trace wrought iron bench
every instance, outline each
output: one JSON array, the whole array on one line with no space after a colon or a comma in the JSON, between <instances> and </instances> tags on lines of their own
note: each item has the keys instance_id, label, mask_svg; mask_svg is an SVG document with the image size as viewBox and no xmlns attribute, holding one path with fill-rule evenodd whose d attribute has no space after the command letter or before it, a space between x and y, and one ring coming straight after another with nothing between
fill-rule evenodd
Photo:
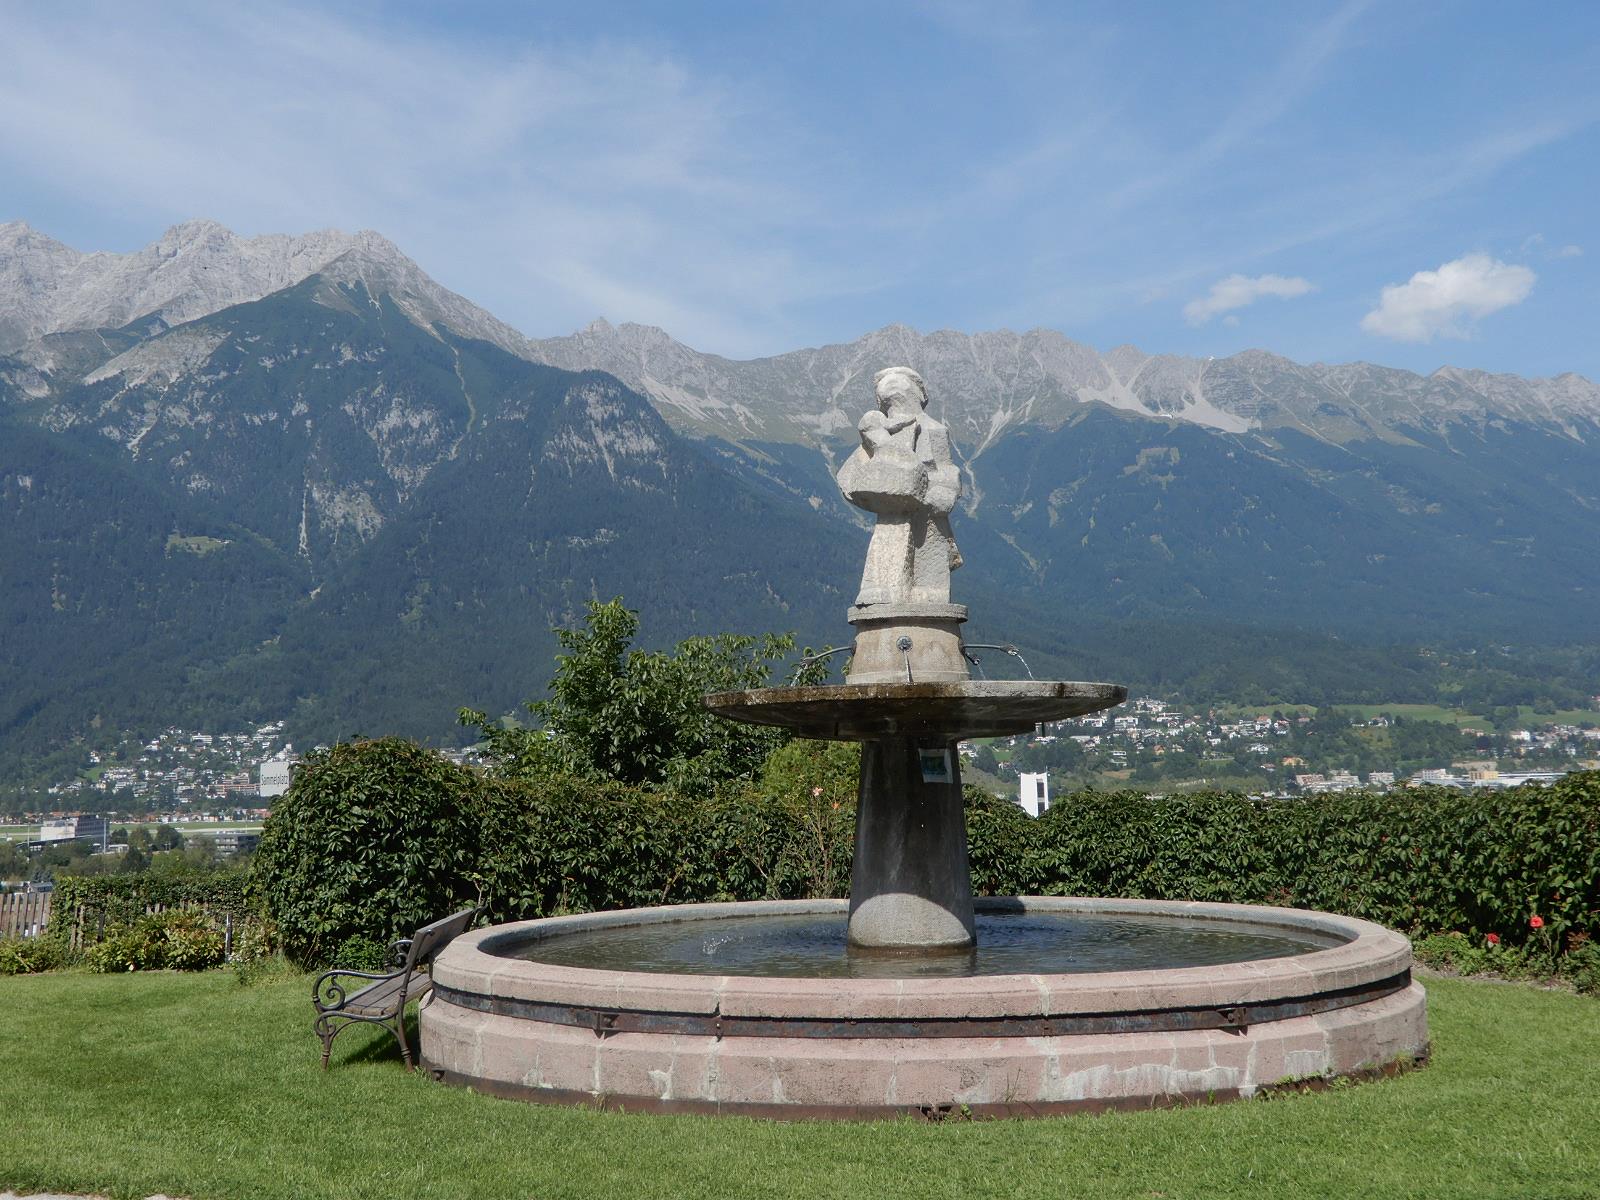
<instances>
[{"instance_id":1,"label":"wrought iron bench","mask_svg":"<svg viewBox=\"0 0 1600 1200\"><path fill-rule=\"evenodd\" d=\"M323 973L314 983L312 999L317 1012L313 1028L322 1041L322 1069L327 1069L333 1038L348 1025L360 1022L376 1024L391 1031L399 1043L406 1067L412 1068L413 1060L405 1029L404 1017L407 1000L424 998L433 986L429 970L433 958L454 938L471 926L479 910L471 907L425 925L410 938L397 941L390 948L397 970L384 974L336 968ZM363 979L373 981L356 991L346 990L345 979Z\"/></svg>"}]
</instances>

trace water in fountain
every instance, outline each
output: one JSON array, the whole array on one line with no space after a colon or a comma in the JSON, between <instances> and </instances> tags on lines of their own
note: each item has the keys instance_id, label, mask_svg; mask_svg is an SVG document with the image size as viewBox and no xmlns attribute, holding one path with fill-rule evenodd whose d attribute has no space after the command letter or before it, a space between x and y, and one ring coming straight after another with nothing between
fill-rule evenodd
<instances>
[{"instance_id":1,"label":"water in fountain","mask_svg":"<svg viewBox=\"0 0 1600 1200\"><path fill-rule=\"evenodd\" d=\"M553 965L608 970L800 978L908 978L1080 973L1208 966L1302 954L1343 944L1347 938L1277 925L1125 913L1039 913L980 911L976 917L977 947L956 952L895 954L865 953L847 947L847 915L783 914L625 925L503 943L493 948L500 955Z\"/></svg>"}]
</instances>

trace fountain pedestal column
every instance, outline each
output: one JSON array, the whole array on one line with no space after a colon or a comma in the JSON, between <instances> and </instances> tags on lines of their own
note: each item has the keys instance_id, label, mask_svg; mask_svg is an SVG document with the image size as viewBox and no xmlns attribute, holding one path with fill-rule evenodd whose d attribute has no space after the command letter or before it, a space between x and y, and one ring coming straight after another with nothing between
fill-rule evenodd
<instances>
[{"instance_id":1,"label":"fountain pedestal column","mask_svg":"<svg viewBox=\"0 0 1600 1200\"><path fill-rule=\"evenodd\" d=\"M970 948L976 941L957 745L949 736L915 736L898 733L862 742L849 926L849 944L862 948L911 951ZM968 610L958 604L914 602L854 606L848 618L857 631L846 685L962 684L970 678L959 635Z\"/></svg>"},{"instance_id":2,"label":"fountain pedestal column","mask_svg":"<svg viewBox=\"0 0 1600 1200\"><path fill-rule=\"evenodd\" d=\"M904 736L871 739L862 743L854 860L849 915L849 943L864 948L918 951L967 948L975 945L975 928L958 754L955 743Z\"/></svg>"},{"instance_id":3,"label":"fountain pedestal column","mask_svg":"<svg viewBox=\"0 0 1600 1200\"><path fill-rule=\"evenodd\" d=\"M951 657L964 664L958 639L961 610L952 612L852 613L858 628L857 654L844 685L760 689L707 695L709 709L742 722L785 727L802 737L862 742L848 941L854 947L913 952L971 947L974 943L973 905L957 744L964 739L1029 733L1039 722L1058 721L1113 706L1126 699L1126 689L1110 684L1057 681L922 681L919 673L929 668L955 672ZM883 648L887 645L901 658L897 668ZM870 632L875 642L862 650L860 638ZM902 679L909 663L912 682ZM882 679L898 672L899 682Z\"/></svg>"},{"instance_id":4,"label":"fountain pedestal column","mask_svg":"<svg viewBox=\"0 0 1600 1200\"><path fill-rule=\"evenodd\" d=\"M965 605L921 602L852 606L847 619L856 630L846 683L852 684L964 682L970 677L962 646L960 628L969 614Z\"/></svg>"}]
</instances>

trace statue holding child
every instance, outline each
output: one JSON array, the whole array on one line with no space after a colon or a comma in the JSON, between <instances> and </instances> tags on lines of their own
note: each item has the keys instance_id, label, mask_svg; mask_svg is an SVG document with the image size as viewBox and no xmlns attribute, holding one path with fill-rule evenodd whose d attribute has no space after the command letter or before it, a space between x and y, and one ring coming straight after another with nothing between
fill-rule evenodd
<instances>
[{"instance_id":1,"label":"statue holding child","mask_svg":"<svg viewBox=\"0 0 1600 1200\"><path fill-rule=\"evenodd\" d=\"M963 563L951 531L950 515L961 493L960 471L953 462L947 427L926 413L928 398L922 378L907 366L882 370L874 377L878 408L865 414L858 426L861 444L838 471L837 482L846 500L877 517L855 606L862 608L879 605L949 603L949 573Z\"/></svg>"}]
</instances>

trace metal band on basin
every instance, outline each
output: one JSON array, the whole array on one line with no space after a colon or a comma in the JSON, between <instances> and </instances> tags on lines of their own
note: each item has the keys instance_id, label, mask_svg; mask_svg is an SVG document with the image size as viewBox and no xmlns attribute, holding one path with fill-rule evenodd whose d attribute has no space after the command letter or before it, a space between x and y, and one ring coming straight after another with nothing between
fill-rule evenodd
<instances>
[{"instance_id":1,"label":"metal band on basin","mask_svg":"<svg viewBox=\"0 0 1600 1200\"><path fill-rule=\"evenodd\" d=\"M1172 1032L1205 1029L1244 1029L1256 1024L1324 1013L1359 1005L1404 991L1412 983L1409 970L1376 982L1307 996L1215 1008L1172 1008L1136 1013L1112 1013L1000 1018L966 1017L898 1019L771 1017L662 1012L547 1003L471 992L443 985L434 987L435 999L474 1011L590 1030L598 1036L625 1033L702 1035L715 1038L736 1037L852 1039L915 1038L1027 1038L1101 1034Z\"/></svg>"}]
</instances>

